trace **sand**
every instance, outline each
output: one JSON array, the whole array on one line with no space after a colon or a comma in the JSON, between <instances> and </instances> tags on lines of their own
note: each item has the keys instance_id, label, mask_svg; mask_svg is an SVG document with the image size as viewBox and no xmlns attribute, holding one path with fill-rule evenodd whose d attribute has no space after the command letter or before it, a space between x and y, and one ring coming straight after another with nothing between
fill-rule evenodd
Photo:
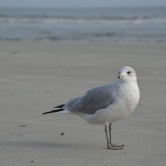
<instances>
[{"instance_id":1,"label":"sand","mask_svg":"<svg viewBox=\"0 0 166 166\"><path fill-rule=\"evenodd\" d=\"M63 166L87 166L92 165L99 166L103 165L124 166L163 166L166 162L166 101L166 45L162 44L120 44L98 43L79 43L45 42L33 42L27 41L23 42L19 41L0 41L0 166ZM87 90L93 87L103 85L115 80L119 70L123 65L128 65L136 69L141 95L141 99L139 104L132 114L128 118L113 124L113 142L125 145L124 149L119 151L108 150L106 146L106 141L104 131L104 126L95 126L87 124L84 120L79 117L72 115L52 114L43 116L42 112L51 110L53 106L60 104L73 97L82 95Z\"/></svg>"}]
</instances>

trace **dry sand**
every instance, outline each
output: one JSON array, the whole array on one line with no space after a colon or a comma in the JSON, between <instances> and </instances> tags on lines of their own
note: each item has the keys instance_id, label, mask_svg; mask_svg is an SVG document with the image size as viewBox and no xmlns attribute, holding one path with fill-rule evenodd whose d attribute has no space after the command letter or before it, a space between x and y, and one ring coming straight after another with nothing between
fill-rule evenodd
<instances>
[{"instance_id":1,"label":"dry sand","mask_svg":"<svg viewBox=\"0 0 166 166\"><path fill-rule=\"evenodd\" d=\"M166 45L158 44L141 44L133 45L129 44L85 43L28 42L9 42L1 41L0 44L0 166L88 166L92 165L99 166L103 165L122 166L163 166L166 162ZM132 114L126 119L113 124L113 139L114 143L125 144L124 150L116 151L107 150L104 132L104 126L94 126L87 124L84 120L76 116L51 114L43 117L42 112L51 110L53 106L60 104L72 97L82 95L87 89L108 83L116 79L119 70L123 65L128 65L135 68L138 76L138 81L141 92L141 100L138 106Z\"/></svg>"}]
</instances>

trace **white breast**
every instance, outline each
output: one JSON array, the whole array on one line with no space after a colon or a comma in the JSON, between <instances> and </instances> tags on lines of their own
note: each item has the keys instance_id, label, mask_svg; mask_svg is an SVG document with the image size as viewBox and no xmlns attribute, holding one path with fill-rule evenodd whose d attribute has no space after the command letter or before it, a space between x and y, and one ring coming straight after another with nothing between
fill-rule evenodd
<instances>
[{"instance_id":1,"label":"white breast","mask_svg":"<svg viewBox=\"0 0 166 166\"><path fill-rule=\"evenodd\" d=\"M140 92L138 86L136 82L135 83L131 82L133 83L129 83L122 85L121 86L118 92L119 94L120 92L120 96L121 102L124 102L124 107L126 107L126 110L128 113L129 114L134 110L138 103L140 98Z\"/></svg>"}]
</instances>

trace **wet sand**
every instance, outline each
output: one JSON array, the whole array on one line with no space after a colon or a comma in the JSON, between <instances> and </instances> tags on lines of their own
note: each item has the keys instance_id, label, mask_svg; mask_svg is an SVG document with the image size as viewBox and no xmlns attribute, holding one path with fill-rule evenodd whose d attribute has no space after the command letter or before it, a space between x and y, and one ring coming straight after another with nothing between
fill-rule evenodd
<instances>
[{"instance_id":1,"label":"wet sand","mask_svg":"<svg viewBox=\"0 0 166 166\"><path fill-rule=\"evenodd\" d=\"M166 81L166 45L162 44L120 44L98 43L78 43L46 42L28 42L0 41L0 142L0 165L5 166L31 166L53 166L51 165L64 166L92 165L99 166L103 165L124 166L163 166L166 162ZM108 150L106 146L106 141L104 131L104 126L95 126L87 124L84 120L79 117L72 115L51 114L43 116L42 112L51 110L53 106L60 104L73 97L82 95L90 88L106 84L115 80L119 70L123 65L128 65L136 69L141 95L141 99L139 104L132 114L127 118L113 124L113 142L119 144L125 144L124 150L116 151Z\"/></svg>"}]
</instances>

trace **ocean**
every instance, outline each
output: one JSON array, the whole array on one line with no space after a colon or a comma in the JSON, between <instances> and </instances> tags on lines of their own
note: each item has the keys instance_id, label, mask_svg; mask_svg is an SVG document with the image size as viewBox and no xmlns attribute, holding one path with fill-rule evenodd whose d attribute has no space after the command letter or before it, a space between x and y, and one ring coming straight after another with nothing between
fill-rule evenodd
<instances>
[{"instance_id":1,"label":"ocean","mask_svg":"<svg viewBox=\"0 0 166 166\"><path fill-rule=\"evenodd\" d=\"M145 7L140 8L79 8L72 8L74 9L62 8L39 9L31 8L0 8L0 40L29 40L52 41L65 41L88 42L106 42L129 43L138 43L142 42L149 43L166 43L166 7L153 7L149 8Z\"/></svg>"}]
</instances>

